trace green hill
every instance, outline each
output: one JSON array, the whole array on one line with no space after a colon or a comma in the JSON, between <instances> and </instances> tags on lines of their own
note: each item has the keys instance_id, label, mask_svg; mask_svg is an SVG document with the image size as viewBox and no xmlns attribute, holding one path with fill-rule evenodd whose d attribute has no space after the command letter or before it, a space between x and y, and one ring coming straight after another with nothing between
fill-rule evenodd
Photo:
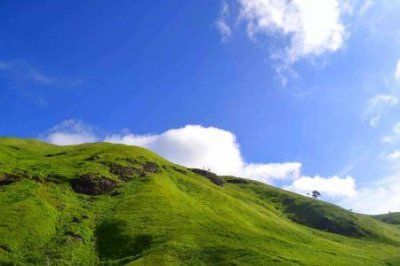
<instances>
[{"instance_id":1,"label":"green hill","mask_svg":"<svg viewBox=\"0 0 400 266\"><path fill-rule=\"evenodd\" d=\"M374 218L384 222L387 223L391 224L395 224L400 225L400 212L395 212L397 213L391 213L387 214L379 215L374 216Z\"/></svg>"},{"instance_id":2,"label":"green hill","mask_svg":"<svg viewBox=\"0 0 400 266\"><path fill-rule=\"evenodd\" d=\"M305 197L253 181L232 177L222 177L203 170L185 168L174 164L143 148L120 145L101 143L59 147L33 140L0 138L0 265L400 265L400 226L380 221L374 217L352 213L334 205Z\"/></svg>"}]
</instances>

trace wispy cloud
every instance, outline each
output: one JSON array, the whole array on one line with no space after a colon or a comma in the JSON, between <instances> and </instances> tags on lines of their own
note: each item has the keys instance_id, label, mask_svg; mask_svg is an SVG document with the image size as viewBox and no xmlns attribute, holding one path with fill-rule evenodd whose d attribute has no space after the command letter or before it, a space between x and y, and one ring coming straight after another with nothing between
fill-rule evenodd
<instances>
[{"instance_id":1,"label":"wispy cloud","mask_svg":"<svg viewBox=\"0 0 400 266\"><path fill-rule=\"evenodd\" d=\"M388 94L378 94L369 99L366 104L366 108L364 112L363 116L369 119L369 123L371 127L377 127L379 124L382 117L387 109L388 108L396 105L399 103L398 99L394 95Z\"/></svg>"},{"instance_id":2,"label":"wispy cloud","mask_svg":"<svg viewBox=\"0 0 400 266\"><path fill-rule=\"evenodd\" d=\"M10 75L10 78L14 80L16 83L21 84L32 82L42 85L50 85L54 83L57 79L41 72L34 67L30 64L25 61L21 60L17 60L15 61L0 61L0 71L5 72Z\"/></svg>"},{"instance_id":3,"label":"wispy cloud","mask_svg":"<svg viewBox=\"0 0 400 266\"><path fill-rule=\"evenodd\" d=\"M223 1L221 5L221 8L220 13L218 18L215 22L215 26L219 32L221 36L222 41L225 42L231 37L232 33L231 27L229 25L227 20L229 19L230 15L230 8L229 4L225 1Z\"/></svg>"},{"instance_id":4,"label":"wispy cloud","mask_svg":"<svg viewBox=\"0 0 400 266\"><path fill-rule=\"evenodd\" d=\"M400 81L400 58L397 62L395 70L394 76L397 81Z\"/></svg>"}]
</instances>

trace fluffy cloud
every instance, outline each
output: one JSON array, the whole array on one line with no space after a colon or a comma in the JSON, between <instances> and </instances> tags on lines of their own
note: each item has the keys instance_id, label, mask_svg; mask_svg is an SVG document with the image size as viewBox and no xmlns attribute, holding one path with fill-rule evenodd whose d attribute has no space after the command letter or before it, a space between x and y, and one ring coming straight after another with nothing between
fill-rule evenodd
<instances>
[{"instance_id":1,"label":"fluffy cloud","mask_svg":"<svg viewBox=\"0 0 400 266\"><path fill-rule=\"evenodd\" d=\"M215 172L222 174L226 174L237 175L241 174L244 165L243 161L236 138L231 132L211 127L206 128L198 125L189 125L182 128L169 130L159 135L135 135L131 134L106 136L105 142L120 143L145 147L176 163L191 167L197 167L210 169Z\"/></svg>"},{"instance_id":2,"label":"fluffy cloud","mask_svg":"<svg viewBox=\"0 0 400 266\"><path fill-rule=\"evenodd\" d=\"M86 125L79 120L71 119L63 122L55 126L42 135L41 138L50 143L60 145L70 145L86 143L98 141L97 137L94 133L92 128Z\"/></svg>"},{"instance_id":3,"label":"fluffy cloud","mask_svg":"<svg viewBox=\"0 0 400 266\"><path fill-rule=\"evenodd\" d=\"M289 39L289 43L284 52L284 56L287 63L295 63L298 59L310 56L317 56L327 52L333 52L342 47L346 36L346 28L341 20L341 16L345 9L338 0L294 0L290 1L272 0L238 0L240 7L240 17L247 25L247 31L250 36L257 34L264 34L268 36L279 34Z\"/></svg>"},{"instance_id":4,"label":"fluffy cloud","mask_svg":"<svg viewBox=\"0 0 400 266\"><path fill-rule=\"evenodd\" d=\"M329 177L325 178L320 176L310 177L306 176L302 176L294 181L291 185L284 187L285 189L293 191L298 193L303 194L307 193L314 189L329 197L352 197L356 195L356 188L355 181L353 177L349 176L345 178L341 178L337 176Z\"/></svg>"}]
</instances>

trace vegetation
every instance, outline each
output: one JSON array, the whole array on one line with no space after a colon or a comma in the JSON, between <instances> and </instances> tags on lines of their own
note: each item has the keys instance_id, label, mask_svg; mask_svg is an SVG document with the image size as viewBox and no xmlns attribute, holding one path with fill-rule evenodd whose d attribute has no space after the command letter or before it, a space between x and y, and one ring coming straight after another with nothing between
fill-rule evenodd
<instances>
[{"instance_id":1,"label":"vegetation","mask_svg":"<svg viewBox=\"0 0 400 266\"><path fill-rule=\"evenodd\" d=\"M395 224L400 225L400 212L394 212L396 213L391 213L387 214L379 215L374 216L374 219L375 218L386 223L393 224Z\"/></svg>"},{"instance_id":2,"label":"vegetation","mask_svg":"<svg viewBox=\"0 0 400 266\"><path fill-rule=\"evenodd\" d=\"M222 177L203 170L185 168L174 164L143 148L103 143L59 147L33 140L0 138L0 265L214 265L400 265L400 226L380 221L385 219L352 213L336 206L249 180L232 177Z\"/></svg>"}]
</instances>

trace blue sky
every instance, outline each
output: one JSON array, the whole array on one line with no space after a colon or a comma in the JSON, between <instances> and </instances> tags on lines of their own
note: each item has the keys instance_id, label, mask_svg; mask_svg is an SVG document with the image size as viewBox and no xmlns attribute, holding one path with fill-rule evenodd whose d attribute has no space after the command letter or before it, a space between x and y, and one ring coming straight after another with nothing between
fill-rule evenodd
<instances>
[{"instance_id":1,"label":"blue sky","mask_svg":"<svg viewBox=\"0 0 400 266\"><path fill-rule=\"evenodd\" d=\"M400 187L400 144L399 107L400 72L396 75L397 63L400 57L399 1L300 0L291 2L266 0L186 1L120 1L112 4L108 1L0 1L0 134L6 136L39 138L58 144L78 143L103 140L145 146L179 163L199 167L204 166L221 173L239 174L301 193L314 189L320 189L325 199L359 211L373 213L400 210ZM386 207L376 202L387 201ZM190 155L180 155L184 151Z\"/></svg>"}]
</instances>

